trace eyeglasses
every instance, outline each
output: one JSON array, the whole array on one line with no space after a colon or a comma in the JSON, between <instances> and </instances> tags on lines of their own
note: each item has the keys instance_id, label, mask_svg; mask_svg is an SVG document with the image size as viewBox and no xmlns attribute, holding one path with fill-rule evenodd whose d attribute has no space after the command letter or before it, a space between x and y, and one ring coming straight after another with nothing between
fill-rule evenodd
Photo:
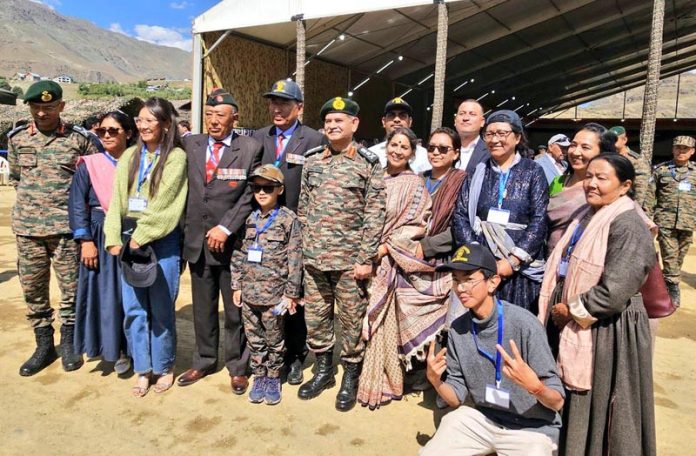
<instances>
[{"instance_id":1,"label":"eyeglasses","mask_svg":"<svg viewBox=\"0 0 696 456\"><path fill-rule=\"evenodd\" d=\"M512 130L498 130L500 131L492 132L487 132L483 134L483 138L488 141L489 140L496 138L505 139L512 133Z\"/></svg>"},{"instance_id":2,"label":"eyeglasses","mask_svg":"<svg viewBox=\"0 0 696 456\"><path fill-rule=\"evenodd\" d=\"M486 280L484 277L483 279L471 281L472 280L468 280L464 282L460 282L455 280L455 284L456 288L463 290L470 290L477 286L480 283Z\"/></svg>"},{"instance_id":3,"label":"eyeglasses","mask_svg":"<svg viewBox=\"0 0 696 456\"><path fill-rule=\"evenodd\" d=\"M114 127L104 128L100 127L100 128L95 129L95 133L96 133L98 137L105 137L108 132L109 136L113 137L118 135L123 129Z\"/></svg>"},{"instance_id":4,"label":"eyeglasses","mask_svg":"<svg viewBox=\"0 0 696 456\"><path fill-rule=\"evenodd\" d=\"M450 146L446 146L429 144L427 148L428 153L435 153L436 151L443 155L450 151L448 150L453 150L454 148Z\"/></svg>"},{"instance_id":5,"label":"eyeglasses","mask_svg":"<svg viewBox=\"0 0 696 456\"><path fill-rule=\"evenodd\" d=\"M250 184L253 192L255 193L259 193L262 191L266 194L270 194L274 192L276 188L280 187L282 185L278 184L274 184L264 185L257 184L251 183L253 184Z\"/></svg>"},{"instance_id":6,"label":"eyeglasses","mask_svg":"<svg viewBox=\"0 0 696 456\"><path fill-rule=\"evenodd\" d=\"M158 123L158 119L148 119L137 117L134 120L136 125L150 125Z\"/></svg>"}]
</instances>

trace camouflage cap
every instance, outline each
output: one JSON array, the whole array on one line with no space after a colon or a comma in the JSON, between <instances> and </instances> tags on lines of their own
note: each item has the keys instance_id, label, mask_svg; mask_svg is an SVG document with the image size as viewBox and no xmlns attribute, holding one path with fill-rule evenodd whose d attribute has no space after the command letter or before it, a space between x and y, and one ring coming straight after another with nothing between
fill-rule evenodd
<instances>
[{"instance_id":1,"label":"camouflage cap","mask_svg":"<svg viewBox=\"0 0 696 456\"><path fill-rule=\"evenodd\" d=\"M253 171L251 175L250 180L252 180L256 177L260 177L275 183L284 184L284 176L280 169L275 166L271 164L266 164L257 168Z\"/></svg>"},{"instance_id":2,"label":"camouflage cap","mask_svg":"<svg viewBox=\"0 0 696 456\"><path fill-rule=\"evenodd\" d=\"M343 113L352 116L357 116L360 109L358 103L349 98L335 97L328 100L322 107L320 112L320 116L323 120L328 113Z\"/></svg>"},{"instance_id":3,"label":"camouflage cap","mask_svg":"<svg viewBox=\"0 0 696 456\"><path fill-rule=\"evenodd\" d=\"M226 104L233 106L237 110L239 109L238 105L236 101L231 94L227 92L223 89L218 88L213 90L209 95L206 102L206 106L214 106Z\"/></svg>"},{"instance_id":4,"label":"camouflage cap","mask_svg":"<svg viewBox=\"0 0 696 456\"><path fill-rule=\"evenodd\" d=\"M61 87L58 83L48 80L36 82L29 87L26 92L24 98L24 103L32 102L35 103L48 103L62 99L63 92Z\"/></svg>"},{"instance_id":5,"label":"camouflage cap","mask_svg":"<svg viewBox=\"0 0 696 456\"><path fill-rule=\"evenodd\" d=\"M690 136L682 135L674 138L673 142L673 146L677 146L696 147L696 139Z\"/></svg>"},{"instance_id":6,"label":"camouflage cap","mask_svg":"<svg viewBox=\"0 0 696 456\"><path fill-rule=\"evenodd\" d=\"M269 92L264 93L263 97L267 98L274 97L295 100L299 102L303 102L303 94L298 84L292 80L280 80L275 82Z\"/></svg>"}]
</instances>

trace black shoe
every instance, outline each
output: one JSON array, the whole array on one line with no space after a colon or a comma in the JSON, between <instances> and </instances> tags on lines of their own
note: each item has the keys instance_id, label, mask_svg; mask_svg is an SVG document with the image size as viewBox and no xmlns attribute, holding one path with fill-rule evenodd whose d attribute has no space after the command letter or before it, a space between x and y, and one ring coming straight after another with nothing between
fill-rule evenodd
<instances>
[{"instance_id":1,"label":"black shoe","mask_svg":"<svg viewBox=\"0 0 696 456\"><path fill-rule=\"evenodd\" d=\"M335 406L338 411L350 411L356 404L359 379L361 371L361 364L344 362L344 371L340 388L336 398Z\"/></svg>"},{"instance_id":2,"label":"black shoe","mask_svg":"<svg viewBox=\"0 0 696 456\"><path fill-rule=\"evenodd\" d=\"M316 357L316 371L313 377L306 383L301 386L298 391L298 396L300 399L307 400L317 397L322 391L335 385L335 380L332 361L333 353L329 351L330 352L318 353Z\"/></svg>"},{"instance_id":3,"label":"black shoe","mask_svg":"<svg viewBox=\"0 0 696 456\"><path fill-rule=\"evenodd\" d=\"M291 363L288 367L287 382L291 385L300 385L304 381L303 372L303 364L301 360L297 359Z\"/></svg>"},{"instance_id":4,"label":"black shoe","mask_svg":"<svg viewBox=\"0 0 696 456\"><path fill-rule=\"evenodd\" d=\"M60 352L62 364L65 371L73 371L79 369L83 364L82 354L75 353L74 346L74 325L69 325L63 324L61 327L61 335Z\"/></svg>"},{"instance_id":5,"label":"black shoe","mask_svg":"<svg viewBox=\"0 0 696 456\"><path fill-rule=\"evenodd\" d=\"M680 284L676 283L669 282L665 281L669 295L673 303L676 307L680 307L680 290L679 285Z\"/></svg>"},{"instance_id":6,"label":"black shoe","mask_svg":"<svg viewBox=\"0 0 696 456\"><path fill-rule=\"evenodd\" d=\"M57 359L58 355L55 349L53 338L54 330L52 326L46 326L34 329L36 344L36 349L32 356L20 367L19 374L22 376L30 376L34 375L49 365Z\"/></svg>"}]
</instances>

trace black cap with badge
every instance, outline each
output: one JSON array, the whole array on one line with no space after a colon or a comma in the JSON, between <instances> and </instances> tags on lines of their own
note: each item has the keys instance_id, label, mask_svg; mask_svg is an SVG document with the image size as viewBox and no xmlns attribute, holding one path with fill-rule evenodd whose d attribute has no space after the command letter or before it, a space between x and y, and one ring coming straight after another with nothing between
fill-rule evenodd
<instances>
[{"instance_id":1,"label":"black cap with badge","mask_svg":"<svg viewBox=\"0 0 696 456\"><path fill-rule=\"evenodd\" d=\"M35 82L28 88L24 96L24 103L32 102L33 103L50 103L62 99L63 92L61 86L56 82L48 80Z\"/></svg>"},{"instance_id":2,"label":"black cap with badge","mask_svg":"<svg viewBox=\"0 0 696 456\"><path fill-rule=\"evenodd\" d=\"M360 109L358 103L349 98L335 97L328 100L322 107L320 112L320 116L323 120L328 113L343 113L354 117L358 115Z\"/></svg>"},{"instance_id":3,"label":"black cap with badge","mask_svg":"<svg viewBox=\"0 0 696 456\"><path fill-rule=\"evenodd\" d=\"M292 80L279 80L274 83L270 91L263 94L263 97L268 98L275 97L293 100L300 102L303 102L303 93L298 84Z\"/></svg>"},{"instance_id":4,"label":"black cap with badge","mask_svg":"<svg viewBox=\"0 0 696 456\"><path fill-rule=\"evenodd\" d=\"M206 101L206 106L214 106L226 104L234 107L238 112L239 108L236 101L232 95L223 89L219 88L215 88L209 95Z\"/></svg>"},{"instance_id":5,"label":"black cap with badge","mask_svg":"<svg viewBox=\"0 0 696 456\"><path fill-rule=\"evenodd\" d=\"M458 248L450 261L437 267L436 271L441 272L445 272L454 270L471 271L482 269L487 270L495 275L497 272L497 264L495 258L489 249L479 244L464 245Z\"/></svg>"},{"instance_id":6,"label":"black cap with badge","mask_svg":"<svg viewBox=\"0 0 696 456\"><path fill-rule=\"evenodd\" d=\"M391 111L396 109L402 110L408 114L410 118L413 115L412 108L405 100L399 97L397 97L388 101L385 106L384 113L385 115Z\"/></svg>"}]
</instances>

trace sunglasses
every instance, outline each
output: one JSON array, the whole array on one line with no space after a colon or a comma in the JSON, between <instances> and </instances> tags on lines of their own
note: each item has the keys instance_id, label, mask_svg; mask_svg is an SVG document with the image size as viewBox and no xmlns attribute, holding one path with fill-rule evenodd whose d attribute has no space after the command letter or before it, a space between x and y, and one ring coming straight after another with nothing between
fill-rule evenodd
<instances>
[{"instance_id":1,"label":"sunglasses","mask_svg":"<svg viewBox=\"0 0 696 456\"><path fill-rule=\"evenodd\" d=\"M100 137L105 137L107 133L112 137L117 136L122 130L123 129L114 127L104 128L100 128L102 127L95 129L95 133Z\"/></svg>"},{"instance_id":2,"label":"sunglasses","mask_svg":"<svg viewBox=\"0 0 696 456\"><path fill-rule=\"evenodd\" d=\"M448 153L450 151L448 150L453 150L454 148L450 146L443 146L433 145L431 144L427 146L427 151L430 153L435 153L436 151L443 155Z\"/></svg>"},{"instance_id":3,"label":"sunglasses","mask_svg":"<svg viewBox=\"0 0 696 456\"><path fill-rule=\"evenodd\" d=\"M253 192L255 193L259 193L262 191L267 194L269 194L273 193L275 189L281 186L280 184L274 184L264 185L256 184L252 183L251 186Z\"/></svg>"}]
</instances>

